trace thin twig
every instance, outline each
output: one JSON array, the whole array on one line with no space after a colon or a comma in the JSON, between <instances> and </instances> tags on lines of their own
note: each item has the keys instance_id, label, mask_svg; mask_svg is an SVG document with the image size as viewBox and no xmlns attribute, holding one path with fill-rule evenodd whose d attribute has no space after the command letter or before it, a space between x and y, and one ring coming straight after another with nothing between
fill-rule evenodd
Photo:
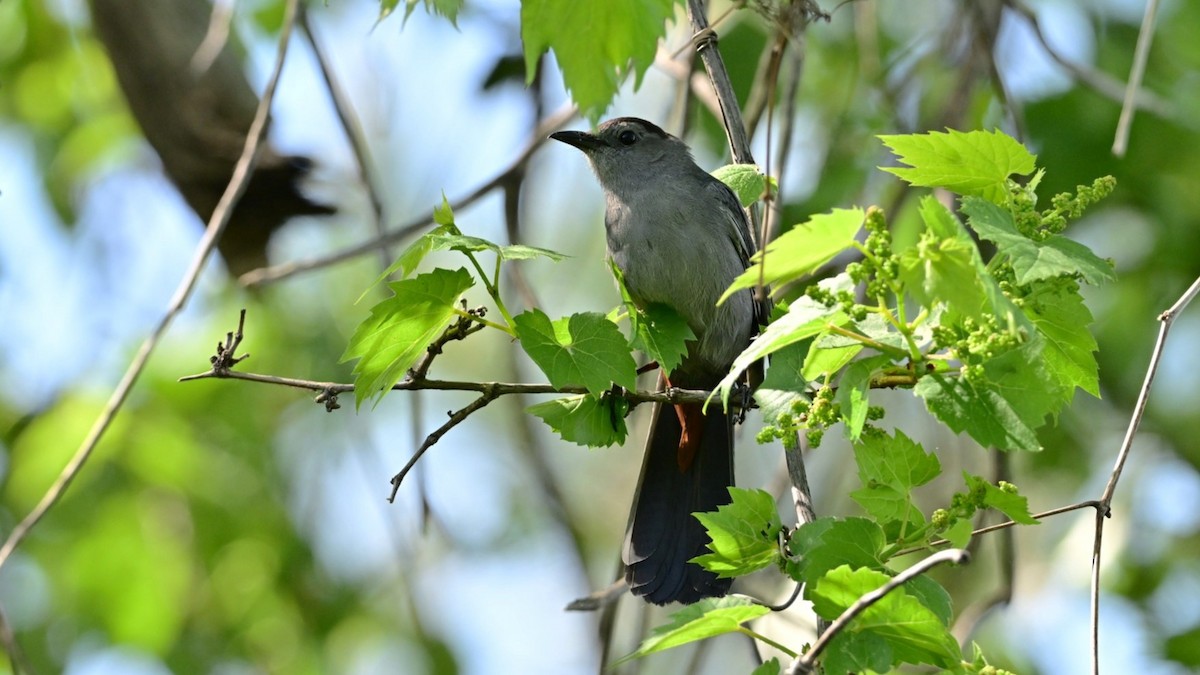
<instances>
[{"instance_id":1,"label":"thin twig","mask_svg":"<svg viewBox=\"0 0 1200 675\"><path fill-rule=\"evenodd\" d=\"M1096 505L1097 510L1091 571L1091 606L1090 613L1091 629L1092 671L1094 675L1099 675L1100 670L1099 653L1099 623L1100 567L1104 521L1111 514L1111 506L1117 484L1129 455L1136 434L1147 406L1149 394L1160 363L1169 331L1174 321L1200 292L1200 278L1197 278L1171 307L1159 315L1160 328L1142 386L1140 390L1110 478L1100 499Z\"/></svg>"},{"instance_id":2,"label":"thin twig","mask_svg":"<svg viewBox=\"0 0 1200 675\"><path fill-rule=\"evenodd\" d=\"M1089 500L1052 509L1034 514L1030 516L1037 520L1085 508L1099 508L1100 504L1099 500ZM976 529L971 532L971 537L1009 528L1021 524L1010 520L1004 522ZM943 546L952 542L945 539L939 539L929 543L927 546L915 547L898 551L894 557L907 555L924 551L931 547Z\"/></svg>"},{"instance_id":3,"label":"thin twig","mask_svg":"<svg viewBox=\"0 0 1200 675\"><path fill-rule=\"evenodd\" d=\"M1065 70L1077 81L1105 98L1119 102L1123 101L1127 88L1117 79L1101 71L1092 69L1072 61L1061 54L1050 44L1043 31L1036 14L1025 3L1018 0L1005 0L1006 5L1030 24L1039 43L1052 60ZM1136 107L1164 118L1175 118L1175 111L1171 103L1146 90L1137 91L1134 101Z\"/></svg>"},{"instance_id":4,"label":"thin twig","mask_svg":"<svg viewBox=\"0 0 1200 675\"><path fill-rule=\"evenodd\" d=\"M86 462L122 406L152 354L176 316L187 302L207 261L229 220L234 206L245 190L257 159L268 122L271 104L285 59L298 0L287 0L275 65L265 87L242 151L229 182L211 217L191 263L161 319L143 343L84 440L37 505L13 530L0 548L0 568L6 562L19 544L63 495Z\"/></svg>"},{"instance_id":5,"label":"thin twig","mask_svg":"<svg viewBox=\"0 0 1200 675\"><path fill-rule=\"evenodd\" d=\"M375 169L366 135L355 111L352 102L338 83L332 64L321 42L315 34L309 21L307 9L301 4L298 14L298 23L315 56L322 79L329 94L341 126L354 156L361 180L366 190L373 216L371 224L377 238L382 239L386 232L383 226L384 209L381 196L383 192L383 181ZM392 263L392 257L386 243L380 243L378 247L384 269Z\"/></svg>"},{"instance_id":6,"label":"thin twig","mask_svg":"<svg viewBox=\"0 0 1200 675\"><path fill-rule=\"evenodd\" d=\"M432 216L422 216L385 233L340 251L314 258L251 270L239 277L238 283L246 287L255 287L275 282L306 272L331 266L371 252L384 245L398 242L431 225ZM521 170L529 160L535 150L539 148L550 132L562 126L576 115L577 107L568 104L539 123L523 151L508 167L467 195L451 202L451 208L456 211L472 204L495 189L502 187L511 173Z\"/></svg>"},{"instance_id":7,"label":"thin twig","mask_svg":"<svg viewBox=\"0 0 1200 675\"><path fill-rule=\"evenodd\" d=\"M787 675L796 675L812 672L817 660L821 653L840 632L848 627L856 617L888 594L908 581L941 564L950 563L957 565L965 564L971 556L963 549L947 549L933 554L904 570L879 588L864 595L848 608L831 624L829 629L823 632L808 652L796 659L787 670Z\"/></svg>"},{"instance_id":8,"label":"thin twig","mask_svg":"<svg viewBox=\"0 0 1200 675\"><path fill-rule=\"evenodd\" d=\"M1134 59L1126 87L1124 98L1112 148L1113 154L1117 157L1123 157L1127 147L1130 129L1136 108L1135 100L1144 75L1150 47L1153 39L1155 20L1158 7L1158 0L1148 0L1135 49Z\"/></svg>"},{"instance_id":9,"label":"thin twig","mask_svg":"<svg viewBox=\"0 0 1200 675\"><path fill-rule=\"evenodd\" d=\"M436 430L428 435L425 440L401 470L391 480L393 488L388 498L388 502L394 502L395 497L404 478L426 452L454 427L467 419L470 415L489 404L500 395L494 391L485 391L484 394L463 408L450 414L450 419Z\"/></svg>"}]
</instances>

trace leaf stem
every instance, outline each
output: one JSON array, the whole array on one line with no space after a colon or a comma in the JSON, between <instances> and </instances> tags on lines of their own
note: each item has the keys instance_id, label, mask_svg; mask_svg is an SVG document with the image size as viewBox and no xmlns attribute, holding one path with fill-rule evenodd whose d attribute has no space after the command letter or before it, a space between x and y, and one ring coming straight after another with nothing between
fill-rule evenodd
<instances>
[{"instance_id":1,"label":"leaf stem","mask_svg":"<svg viewBox=\"0 0 1200 675\"><path fill-rule=\"evenodd\" d=\"M751 629L739 625L738 631L754 639L769 645L783 652L793 659L798 657L797 653L783 645Z\"/></svg>"},{"instance_id":2,"label":"leaf stem","mask_svg":"<svg viewBox=\"0 0 1200 675\"><path fill-rule=\"evenodd\" d=\"M460 316L482 324L489 327L505 332L511 336L516 337L515 329L511 328L511 317L507 317L510 323L509 326L504 325L491 321L470 313L457 307L453 308L454 313ZM501 308L502 314L506 313Z\"/></svg>"}]
</instances>

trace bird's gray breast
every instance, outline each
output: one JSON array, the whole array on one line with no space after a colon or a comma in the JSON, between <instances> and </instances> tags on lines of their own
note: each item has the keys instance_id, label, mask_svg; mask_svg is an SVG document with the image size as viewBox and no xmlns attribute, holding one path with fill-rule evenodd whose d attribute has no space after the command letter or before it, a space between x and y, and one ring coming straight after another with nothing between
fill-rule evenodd
<instances>
[{"instance_id":1,"label":"bird's gray breast","mask_svg":"<svg viewBox=\"0 0 1200 675\"><path fill-rule=\"evenodd\" d=\"M748 342L753 326L753 307L750 293L739 293L718 308L716 303L724 291L746 266L731 238L732 227L729 217L718 204L704 204L704 194L674 195L650 194L646 191L629 195L607 195L606 227L609 256L621 271L630 295L640 307L659 302L672 307L685 319L698 338L683 368L704 371L726 370Z\"/></svg>"}]
</instances>

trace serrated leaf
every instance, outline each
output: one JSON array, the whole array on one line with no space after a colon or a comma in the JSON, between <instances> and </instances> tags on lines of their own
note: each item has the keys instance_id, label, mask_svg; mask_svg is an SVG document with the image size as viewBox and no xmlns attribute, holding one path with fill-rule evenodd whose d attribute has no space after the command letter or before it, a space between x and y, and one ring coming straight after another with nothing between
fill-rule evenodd
<instances>
[{"instance_id":1,"label":"serrated leaf","mask_svg":"<svg viewBox=\"0 0 1200 675\"><path fill-rule=\"evenodd\" d=\"M440 232L430 234L430 239L433 250L453 250L467 252L478 252L487 251L498 255L502 260L521 259L529 259L539 257L545 257L556 262L563 260L567 257L563 254L547 249L518 244L502 246L482 238L454 233Z\"/></svg>"},{"instance_id":2,"label":"serrated leaf","mask_svg":"<svg viewBox=\"0 0 1200 675\"><path fill-rule=\"evenodd\" d=\"M671 622L654 629L649 637L645 639L635 652L616 661L614 667L630 660L693 642L740 630L741 624L769 613L770 609L743 596L729 596L721 598L708 598L687 606L671 615Z\"/></svg>"},{"instance_id":3,"label":"serrated leaf","mask_svg":"<svg viewBox=\"0 0 1200 675\"><path fill-rule=\"evenodd\" d=\"M719 300L719 304L739 290L756 287L760 282L774 286L776 291L788 283L811 275L841 252L854 245L856 235L861 228L865 215L862 209L836 209L829 213L816 215L806 222L796 225L769 244L764 252L757 252L752 257L750 267L735 279Z\"/></svg>"},{"instance_id":4,"label":"serrated leaf","mask_svg":"<svg viewBox=\"0 0 1200 675\"><path fill-rule=\"evenodd\" d=\"M1036 524L1040 522L1032 517L1026 498L1018 493L1003 490L981 477L972 475L964 471L964 479L970 491L983 491L983 503L988 507L997 509L1014 521L1023 524Z\"/></svg>"},{"instance_id":5,"label":"serrated leaf","mask_svg":"<svg viewBox=\"0 0 1200 675\"><path fill-rule=\"evenodd\" d=\"M926 307L932 307L939 303L946 303L950 308L967 316L978 317L983 313L986 297L982 281L986 274L976 246L967 232L950 211L932 196L926 196L921 201L920 212L927 231L916 244L901 253L899 276L907 292Z\"/></svg>"},{"instance_id":6,"label":"serrated leaf","mask_svg":"<svg viewBox=\"0 0 1200 675\"><path fill-rule=\"evenodd\" d=\"M750 675L780 675L782 669L782 665L778 659L774 657L761 664L752 671Z\"/></svg>"},{"instance_id":7,"label":"serrated leaf","mask_svg":"<svg viewBox=\"0 0 1200 675\"><path fill-rule=\"evenodd\" d=\"M407 0L404 19L405 25L419 1L424 4L427 12L445 17L457 28L457 16L463 4L463 0ZM397 4L398 0L382 0L380 20L386 18L394 9Z\"/></svg>"},{"instance_id":8,"label":"serrated leaf","mask_svg":"<svg viewBox=\"0 0 1200 675\"><path fill-rule=\"evenodd\" d=\"M1002 203L1006 195L1006 180L1013 174L1026 175L1034 171L1036 157L1014 139L999 131L979 131L963 132L948 129L947 132L901 135L880 135L880 139L909 167L880 167L885 171L893 174L915 186L926 187L942 187L958 194L980 196L992 202Z\"/></svg>"},{"instance_id":9,"label":"serrated leaf","mask_svg":"<svg viewBox=\"0 0 1200 675\"><path fill-rule=\"evenodd\" d=\"M716 512L694 514L708 531L712 541L706 546L712 552L695 557L692 561L724 578L745 575L776 563L779 559L778 538L782 525L773 497L767 491L742 489L730 486L731 503L719 506Z\"/></svg>"},{"instance_id":10,"label":"serrated leaf","mask_svg":"<svg viewBox=\"0 0 1200 675\"><path fill-rule=\"evenodd\" d=\"M1034 429L1024 422L1011 405L989 382L972 382L960 377L950 377L940 374L930 374L920 379L912 391L924 400L930 412L955 432L968 434L982 445L1006 450L1011 449L1033 451L1041 451Z\"/></svg>"},{"instance_id":11,"label":"serrated leaf","mask_svg":"<svg viewBox=\"0 0 1200 675\"><path fill-rule=\"evenodd\" d=\"M1017 230L1011 213L987 201L976 198L968 198L963 200L962 211L967 215L970 226L983 238L996 244L998 253L1009 257L1018 283L1022 285L1063 276L1078 275L1086 282L1095 285L1115 278L1111 264L1095 255L1087 247L1059 235L1054 235L1039 243L1029 239Z\"/></svg>"},{"instance_id":12,"label":"serrated leaf","mask_svg":"<svg viewBox=\"0 0 1200 675\"><path fill-rule=\"evenodd\" d=\"M823 517L800 526L794 530L789 542L789 549L798 559L787 562L787 573L795 580L811 584L830 570L840 566L879 568L883 567L882 551L886 543L884 532L876 522L865 518L853 517L842 519Z\"/></svg>"},{"instance_id":13,"label":"serrated leaf","mask_svg":"<svg viewBox=\"0 0 1200 675\"><path fill-rule=\"evenodd\" d=\"M842 325L850 320L840 309L831 309L807 297L800 297L790 305L786 314L771 323L735 360L730 372L721 380L713 394L719 395L723 403L727 403L730 390L743 371L757 361L784 348L815 336L824 330L829 325Z\"/></svg>"},{"instance_id":14,"label":"serrated leaf","mask_svg":"<svg viewBox=\"0 0 1200 675\"><path fill-rule=\"evenodd\" d=\"M764 195L767 182L767 178L755 164L731 164L720 167L712 172L713 176L720 180L732 189L743 207L747 207L761 199ZM772 189L776 190L778 186L774 178L770 178Z\"/></svg>"},{"instance_id":15,"label":"serrated leaf","mask_svg":"<svg viewBox=\"0 0 1200 675\"><path fill-rule=\"evenodd\" d=\"M622 397L600 397L589 394L555 399L530 406L526 411L541 419L565 441L589 447L604 447L623 444L627 436L627 429L624 419L628 409L628 402Z\"/></svg>"},{"instance_id":16,"label":"serrated leaf","mask_svg":"<svg viewBox=\"0 0 1200 675\"><path fill-rule=\"evenodd\" d=\"M842 339L828 340L832 336L838 335L829 332L825 332L816 338L806 355L801 374L806 380L817 380L838 372L851 361L864 349L865 345L861 341L850 339Z\"/></svg>"},{"instance_id":17,"label":"serrated leaf","mask_svg":"<svg viewBox=\"0 0 1200 675\"><path fill-rule=\"evenodd\" d=\"M475 284L466 269L449 270L440 268L416 277L387 284L394 295L371 308L370 316L357 327L339 362L359 359L354 368L356 405L360 405L367 397L376 395L380 398L401 379L455 315L455 303L460 295Z\"/></svg>"},{"instance_id":18,"label":"serrated leaf","mask_svg":"<svg viewBox=\"0 0 1200 675\"><path fill-rule=\"evenodd\" d=\"M874 374L892 362L891 357L883 354L879 354L852 362L845 370L840 378L834 400L840 405L841 416L846 425L848 437L853 441L859 439L866 422L869 406L870 381Z\"/></svg>"},{"instance_id":19,"label":"serrated leaf","mask_svg":"<svg viewBox=\"0 0 1200 675\"><path fill-rule=\"evenodd\" d=\"M893 663L893 653L889 644L884 638L871 632L862 632L842 631L830 642L821 659L824 673L843 673L886 672L890 670Z\"/></svg>"},{"instance_id":20,"label":"serrated leaf","mask_svg":"<svg viewBox=\"0 0 1200 675\"><path fill-rule=\"evenodd\" d=\"M1075 282L1066 279L1036 286L1025 299L1022 309L1045 340L1044 357L1047 372L1063 386L1072 389L1079 387L1099 399L1098 366L1095 355L1098 345L1088 328L1093 320Z\"/></svg>"},{"instance_id":21,"label":"serrated leaf","mask_svg":"<svg viewBox=\"0 0 1200 675\"><path fill-rule=\"evenodd\" d=\"M957 642L935 612L924 605L903 586L892 591L862 612L850 625L849 631L861 633L870 632L886 640L893 653L893 665L901 663L919 664L923 663L947 668L957 666L963 656ZM817 581L809 594L817 614L827 619L834 619L861 597L887 584L890 580L887 574L867 568L852 569L848 566L841 566L829 572Z\"/></svg>"},{"instance_id":22,"label":"serrated leaf","mask_svg":"<svg viewBox=\"0 0 1200 675\"><path fill-rule=\"evenodd\" d=\"M926 453L921 446L898 430L893 437L881 432L865 435L854 447L858 476L863 486L849 495L879 522L897 521L924 524L924 516L912 501L912 490L934 479L941 473L940 463L936 455Z\"/></svg>"},{"instance_id":23,"label":"serrated leaf","mask_svg":"<svg viewBox=\"0 0 1200 675\"><path fill-rule=\"evenodd\" d=\"M627 341L616 326L599 313L581 313L553 322L540 310L532 309L514 317L517 336L524 350L546 375L551 384L557 388L578 385L586 387L590 393L598 395L608 391L614 383L629 389L636 389L636 365L630 353Z\"/></svg>"},{"instance_id":24,"label":"serrated leaf","mask_svg":"<svg viewBox=\"0 0 1200 675\"><path fill-rule=\"evenodd\" d=\"M672 372L680 365L688 350L687 343L696 337L684 318L675 309L660 303L653 303L643 308L633 308L638 320L634 322L634 348L644 351L650 358L658 363L663 372Z\"/></svg>"},{"instance_id":25,"label":"serrated leaf","mask_svg":"<svg viewBox=\"0 0 1200 675\"><path fill-rule=\"evenodd\" d=\"M807 383L801 373L801 368L805 358L806 346L802 344L794 344L773 353L767 367L764 381L754 392L754 398L759 407L765 422L772 424L776 423L781 413L790 412L797 400L810 400L807 391Z\"/></svg>"},{"instance_id":26,"label":"serrated leaf","mask_svg":"<svg viewBox=\"0 0 1200 675\"><path fill-rule=\"evenodd\" d=\"M635 74L635 88L654 59L659 39L665 35L666 23L674 14L674 0L521 0L521 35L524 46L527 84L532 83L541 55L548 50L553 50L566 87L585 116L595 121L608 105L628 72Z\"/></svg>"}]
</instances>

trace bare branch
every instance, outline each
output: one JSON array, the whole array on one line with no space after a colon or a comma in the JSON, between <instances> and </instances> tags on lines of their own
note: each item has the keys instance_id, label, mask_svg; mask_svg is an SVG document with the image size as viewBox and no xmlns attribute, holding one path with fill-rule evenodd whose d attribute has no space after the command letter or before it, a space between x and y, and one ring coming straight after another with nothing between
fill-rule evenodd
<instances>
[{"instance_id":1,"label":"bare branch","mask_svg":"<svg viewBox=\"0 0 1200 675\"><path fill-rule=\"evenodd\" d=\"M1155 20L1158 8L1158 0L1148 0L1135 49L1134 59L1126 86L1122 107L1112 148L1113 155L1123 157L1127 147L1129 134L1136 106L1135 100L1143 78L1153 37Z\"/></svg>"},{"instance_id":2,"label":"bare branch","mask_svg":"<svg viewBox=\"0 0 1200 675\"><path fill-rule=\"evenodd\" d=\"M947 549L933 554L911 566L891 579L881 587L861 597L841 614L820 636L808 652L795 660L786 672L790 675L797 675L812 672L817 660L821 653L840 632L848 627L857 616L891 592L905 583L939 565L947 563L958 565L968 562L970 557L966 550L958 549Z\"/></svg>"},{"instance_id":3,"label":"bare branch","mask_svg":"<svg viewBox=\"0 0 1200 675\"><path fill-rule=\"evenodd\" d=\"M234 206L246 189L262 146L262 142L269 119L271 105L286 56L298 0L288 0L279 39L275 64L264 90L232 176L211 217L191 263L161 319L143 343L84 440L37 505L13 530L0 548L0 568L8 560L15 549L63 495L86 462L122 406L148 361L175 317L187 302L212 251L229 221Z\"/></svg>"},{"instance_id":4,"label":"bare branch","mask_svg":"<svg viewBox=\"0 0 1200 675\"><path fill-rule=\"evenodd\" d=\"M255 287L279 281L298 274L331 266L371 252L383 245L398 242L431 225L432 216L422 216L385 233L356 245L324 256L252 270L238 278L239 283L246 287ZM456 211L472 204L493 190L505 186L510 174L521 171L535 150L540 147L550 132L562 126L577 113L576 106L568 105L547 117L538 124L521 154L503 171L467 195L451 202L451 208Z\"/></svg>"},{"instance_id":5,"label":"bare branch","mask_svg":"<svg viewBox=\"0 0 1200 675\"><path fill-rule=\"evenodd\" d=\"M484 407L501 395L493 389L488 391L457 412L450 413L450 419L436 430L428 435L425 440L401 470L390 480L393 488L388 498L388 502L393 502L403 480L408 473L416 464L428 449L438 442L440 438L475 412Z\"/></svg>"},{"instance_id":6,"label":"bare branch","mask_svg":"<svg viewBox=\"0 0 1200 675\"><path fill-rule=\"evenodd\" d=\"M1150 391L1160 363L1169 331L1174 321L1178 316L1200 292L1200 278L1197 278L1171 307L1159 315L1160 328L1143 383L1137 398L1134 409L1109 480L1099 501L1096 505L1097 509L1091 575L1091 632L1093 673L1099 675L1099 603L1100 565L1104 519L1110 515L1115 490L1146 408Z\"/></svg>"}]
</instances>

